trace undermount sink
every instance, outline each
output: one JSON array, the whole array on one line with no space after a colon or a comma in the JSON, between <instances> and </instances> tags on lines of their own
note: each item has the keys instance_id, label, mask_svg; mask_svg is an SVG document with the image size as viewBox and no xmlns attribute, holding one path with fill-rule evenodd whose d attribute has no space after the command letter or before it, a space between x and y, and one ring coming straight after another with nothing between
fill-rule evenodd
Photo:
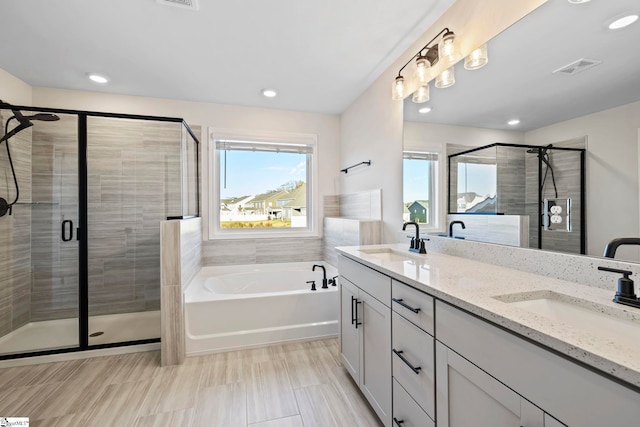
<instances>
[{"instance_id":1,"label":"undermount sink","mask_svg":"<svg viewBox=\"0 0 640 427\"><path fill-rule=\"evenodd\" d=\"M371 248L369 249L361 249L359 252L368 256L383 260L390 261L405 261L411 259L424 259L424 255L415 254L408 251L400 251L395 249L389 248Z\"/></svg>"},{"instance_id":2,"label":"undermount sink","mask_svg":"<svg viewBox=\"0 0 640 427\"><path fill-rule=\"evenodd\" d=\"M592 302L551 291L536 291L523 293L500 295L493 298L549 319L560 324L565 324L598 336L620 342L625 342L640 347L640 310L616 308Z\"/></svg>"}]
</instances>

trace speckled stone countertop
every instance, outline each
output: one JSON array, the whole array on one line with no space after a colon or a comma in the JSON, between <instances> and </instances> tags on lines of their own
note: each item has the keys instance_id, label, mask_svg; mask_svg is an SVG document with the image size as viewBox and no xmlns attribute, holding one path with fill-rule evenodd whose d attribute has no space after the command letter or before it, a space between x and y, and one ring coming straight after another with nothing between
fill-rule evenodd
<instances>
[{"instance_id":1,"label":"speckled stone countertop","mask_svg":"<svg viewBox=\"0 0 640 427\"><path fill-rule=\"evenodd\" d=\"M616 288L616 276L612 274L610 290L589 286L453 256L436 253L421 255L408 252L406 244L337 247L338 252L395 279L415 287L433 296L583 363L636 387L640 387L640 309L617 304L612 301ZM600 325L577 321L567 321L512 303L520 301L542 298L550 298L583 310L588 314L594 311L604 314L615 323L619 322L620 328L604 328Z\"/></svg>"}]
</instances>

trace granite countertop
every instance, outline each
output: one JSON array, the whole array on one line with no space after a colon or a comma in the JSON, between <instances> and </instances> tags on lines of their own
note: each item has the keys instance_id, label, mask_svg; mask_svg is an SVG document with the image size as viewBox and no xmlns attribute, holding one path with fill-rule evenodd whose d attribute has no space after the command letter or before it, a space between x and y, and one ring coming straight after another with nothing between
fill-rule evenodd
<instances>
[{"instance_id":1,"label":"granite countertop","mask_svg":"<svg viewBox=\"0 0 640 427\"><path fill-rule=\"evenodd\" d=\"M433 296L583 363L636 387L640 387L640 309L617 304L612 301L616 287L616 275L611 276L611 290L589 286L439 253L415 254L408 251L406 244L337 247L338 252L393 278L415 287ZM574 317L558 318L547 312L513 303L526 300L539 300L545 298L569 304L569 309L577 308ZM588 315L594 311L605 316L610 325L604 325L600 322L586 322L580 320L580 311ZM573 316L567 311L562 316Z\"/></svg>"}]
</instances>

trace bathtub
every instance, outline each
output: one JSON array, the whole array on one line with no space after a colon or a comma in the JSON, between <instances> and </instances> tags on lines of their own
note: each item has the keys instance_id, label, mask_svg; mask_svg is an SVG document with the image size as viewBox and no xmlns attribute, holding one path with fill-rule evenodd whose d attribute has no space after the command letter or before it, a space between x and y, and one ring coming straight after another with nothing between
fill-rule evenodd
<instances>
[{"instance_id":1,"label":"bathtub","mask_svg":"<svg viewBox=\"0 0 640 427\"><path fill-rule=\"evenodd\" d=\"M322 269L312 270L313 264L325 265L328 279L338 275L337 270L324 262L291 263L203 267L184 292L185 314L185 346L187 355L196 355L243 348L247 348L288 341L303 340L338 335L339 294L337 285L322 290ZM310 280L316 280L316 291L310 291Z\"/></svg>"}]
</instances>

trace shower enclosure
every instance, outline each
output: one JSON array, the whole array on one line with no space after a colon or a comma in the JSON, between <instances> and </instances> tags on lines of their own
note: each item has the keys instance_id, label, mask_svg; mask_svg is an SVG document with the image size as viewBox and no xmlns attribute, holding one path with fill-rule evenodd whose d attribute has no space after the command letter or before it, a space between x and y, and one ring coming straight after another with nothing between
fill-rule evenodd
<instances>
[{"instance_id":1,"label":"shower enclosure","mask_svg":"<svg viewBox=\"0 0 640 427\"><path fill-rule=\"evenodd\" d=\"M449 214L464 214L523 215L529 217L529 247L543 249L582 254L586 253L585 178L585 149L575 147L584 145L584 139L580 138L574 141L565 142L560 146L553 145L537 146L497 143L449 155L449 204Z\"/></svg>"},{"instance_id":2,"label":"shower enclosure","mask_svg":"<svg viewBox=\"0 0 640 427\"><path fill-rule=\"evenodd\" d=\"M166 219L199 216L198 161L198 140L182 119L12 106L0 102L0 122L5 135L22 126L0 145L0 217L0 359L160 341L160 222Z\"/></svg>"}]
</instances>

